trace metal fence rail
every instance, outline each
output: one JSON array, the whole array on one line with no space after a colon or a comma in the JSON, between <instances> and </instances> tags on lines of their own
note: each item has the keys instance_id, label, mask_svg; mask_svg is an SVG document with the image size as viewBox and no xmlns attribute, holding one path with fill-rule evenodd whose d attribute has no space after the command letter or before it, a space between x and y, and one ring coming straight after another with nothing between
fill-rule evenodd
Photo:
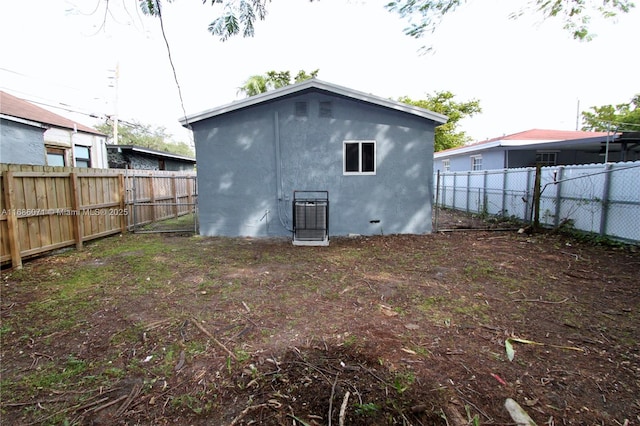
<instances>
[{"instance_id":1,"label":"metal fence rail","mask_svg":"<svg viewBox=\"0 0 640 426\"><path fill-rule=\"evenodd\" d=\"M570 226L574 229L632 243L640 243L640 161L633 162L547 167L540 168L539 185L536 189L536 168L531 168L441 173L436 180L436 206L460 210L470 213L517 218L525 222L533 222L535 210L539 211L539 224L549 227Z\"/></svg>"}]
</instances>

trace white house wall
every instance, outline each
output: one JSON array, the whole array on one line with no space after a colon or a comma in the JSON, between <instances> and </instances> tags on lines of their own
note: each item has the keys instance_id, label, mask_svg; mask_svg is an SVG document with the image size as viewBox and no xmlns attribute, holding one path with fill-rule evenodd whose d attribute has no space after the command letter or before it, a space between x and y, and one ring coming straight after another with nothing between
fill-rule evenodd
<instances>
[{"instance_id":1,"label":"white house wall","mask_svg":"<svg viewBox=\"0 0 640 426\"><path fill-rule=\"evenodd\" d=\"M65 163L69 166L75 166L73 148L74 145L89 147L90 151L92 168L108 168L107 154L106 149L106 140L104 136L81 132L75 132L71 129L57 128L52 127L46 130L44 134L44 142L46 146L65 148Z\"/></svg>"}]
</instances>

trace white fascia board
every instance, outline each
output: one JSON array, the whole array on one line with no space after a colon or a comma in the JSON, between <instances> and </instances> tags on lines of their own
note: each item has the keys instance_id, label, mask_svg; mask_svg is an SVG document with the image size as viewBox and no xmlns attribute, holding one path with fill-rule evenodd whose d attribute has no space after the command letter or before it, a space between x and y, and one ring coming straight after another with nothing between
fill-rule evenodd
<instances>
[{"instance_id":1,"label":"white fascia board","mask_svg":"<svg viewBox=\"0 0 640 426\"><path fill-rule=\"evenodd\" d=\"M478 152L487 150L493 148L502 146L501 141L496 141L482 144L465 146L458 148L434 153L434 159L442 158L451 157L458 155Z\"/></svg>"},{"instance_id":2,"label":"white fascia board","mask_svg":"<svg viewBox=\"0 0 640 426\"><path fill-rule=\"evenodd\" d=\"M50 127L42 123L38 122L8 115L4 114L0 114L0 118L10 121L12 121L27 125L44 129L48 129Z\"/></svg>"},{"instance_id":3,"label":"white fascia board","mask_svg":"<svg viewBox=\"0 0 640 426\"><path fill-rule=\"evenodd\" d=\"M177 154L149 149L138 147L131 147L131 151L149 154L161 157L165 157L190 161L196 162L195 158L184 156Z\"/></svg>"},{"instance_id":4,"label":"white fascia board","mask_svg":"<svg viewBox=\"0 0 640 426\"><path fill-rule=\"evenodd\" d=\"M430 111L426 109L403 103L368 94L315 79L310 79L300 83L294 84L243 99L218 107L188 116L179 120L183 126L187 126L188 124L265 102L283 97L312 88L326 91L341 96L366 102L429 119L443 125L449 118L444 115Z\"/></svg>"}]
</instances>

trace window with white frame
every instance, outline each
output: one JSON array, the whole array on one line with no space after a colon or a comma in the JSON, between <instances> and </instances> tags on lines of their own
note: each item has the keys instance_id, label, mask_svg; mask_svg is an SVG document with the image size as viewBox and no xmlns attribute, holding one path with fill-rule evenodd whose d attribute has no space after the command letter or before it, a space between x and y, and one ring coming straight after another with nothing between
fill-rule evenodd
<instances>
[{"instance_id":1,"label":"window with white frame","mask_svg":"<svg viewBox=\"0 0 640 426\"><path fill-rule=\"evenodd\" d=\"M543 166L553 166L557 165L557 151L538 151L536 154L536 164L539 164Z\"/></svg>"},{"instance_id":2,"label":"window with white frame","mask_svg":"<svg viewBox=\"0 0 640 426\"><path fill-rule=\"evenodd\" d=\"M472 170L476 171L477 170L482 170L482 156L480 155L473 155L475 156L471 156L471 164Z\"/></svg>"},{"instance_id":3,"label":"window with white frame","mask_svg":"<svg viewBox=\"0 0 640 426\"><path fill-rule=\"evenodd\" d=\"M443 159L442 162L442 167L444 172L446 172L450 171L450 159Z\"/></svg>"},{"instance_id":4,"label":"window with white frame","mask_svg":"<svg viewBox=\"0 0 640 426\"><path fill-rule=\"evenodd\" d=\"M74 145L74 153L75 167L79 167L90 168L91 164L90 147L83 146L79 145Z\"/></svg>"},{"instance_id":5,"label":"window with white frame","mask_svg":"<svg viewBox=\"0 0 640 426\"><path fill-rule=\"evenodd\" d=\"M46 157L48 166L56 166L65 167L65 150L61 148L46 147Z\"/></svg>"},{"instance_id":6,"label":"window with white frame","mask_svg":"<svg viewBox=\"0 0 640 426\"><path fill-rule=\"evenodd\" d=\"M344 141L343 146L343 174L348 175L372 175L376 174L376 141Z\"/></svg>"}]
</instances>

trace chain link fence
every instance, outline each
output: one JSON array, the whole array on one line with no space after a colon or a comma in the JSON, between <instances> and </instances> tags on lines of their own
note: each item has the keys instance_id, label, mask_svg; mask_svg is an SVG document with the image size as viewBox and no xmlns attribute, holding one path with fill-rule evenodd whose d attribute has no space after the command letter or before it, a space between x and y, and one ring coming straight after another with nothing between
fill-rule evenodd
<instances>
[{"instance_id":1,"label":"chain link fence","mask_svg":"<svg viewBox=\"0 0 640 426\"><path fill-rule=\"evenodd\" d=\"M537 176L536 168L531 168L441 173L436 176L435 201L436 219L440 214L442 208L462 211L483 218L501 218L512 219L527 223L534 223L551 228L568 228L629 243L640 243L640 161L633 162L564 166L541 167ZM434 230L442 230L442 225L435 219Z\"/></svg>"}]
</instances>

